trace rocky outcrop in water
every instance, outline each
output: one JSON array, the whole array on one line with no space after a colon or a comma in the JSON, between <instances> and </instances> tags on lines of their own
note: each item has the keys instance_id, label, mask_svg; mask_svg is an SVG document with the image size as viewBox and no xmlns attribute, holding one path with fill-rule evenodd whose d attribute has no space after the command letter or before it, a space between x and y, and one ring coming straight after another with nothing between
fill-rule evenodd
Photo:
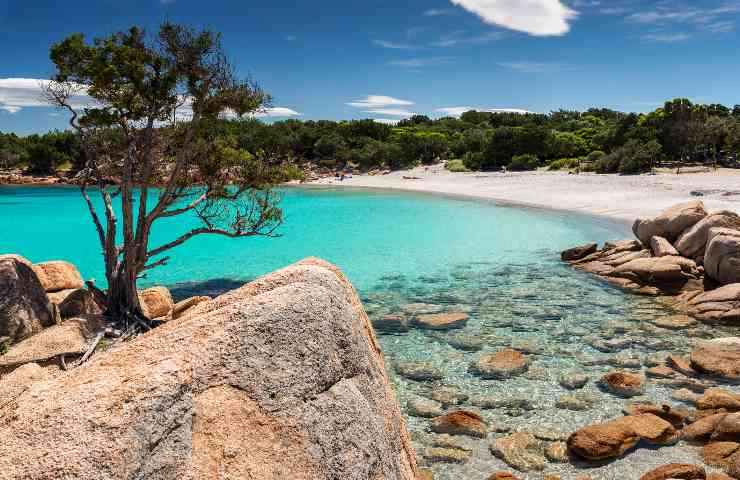
<instances>
[{"instance_id":1,"label":"rocky outcrop in water","mask_svg":"<svg viewBox=\"0 0 740 480\"><path fill-rule=\"evenodd\" d=\"M707 323L740 323L740 216L732 212L724 211L707 214L701 201L692 201L669 208L653 219L636 221L633 230L638 240L625 240L612 244L608 243L594 252L580 258L571 252L591 251L591 244L567 250L562 254L575 268L597 275L611 283L639 294L650 295L675 296L677 309Z\"/></svg>"},{"instance_id":2,"label":"rocky outcrop in water","mask_svg":"<svg viewBox=\"0 0 740 480\"><path fill-rule=\"evenodd\" d=\"M370 323L351 285L337 269L319 260L308 260L272 274L196 307L180 320L168 322L137 339L92 357L89 362L56 378L37 380L0 405L0 469L6 477L32 480L70 478L80 480L108 478L187 479L255 478L266 479L416 479L415 457Z\"/></svg>"}]
</instances>

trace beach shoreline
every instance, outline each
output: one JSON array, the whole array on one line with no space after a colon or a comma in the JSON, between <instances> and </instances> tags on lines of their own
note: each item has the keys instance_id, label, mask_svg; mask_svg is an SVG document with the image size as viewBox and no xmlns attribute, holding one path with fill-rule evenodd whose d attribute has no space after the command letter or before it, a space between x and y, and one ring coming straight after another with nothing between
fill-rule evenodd
<instances>
[{"instance_id":1,"label":"beach shoreline","mask_svg":"<svg viewBox=\"0 0 740 480\"><path fill-rule=\"evenodd\" d=\"M526 207L577 213L630 224L637 218L653 217L667 207L690 200L702 200L709 211L729 210L740 213L740 171L723 169L716 172L683 174L665 173L629 176L583 173L576 175L560 172L487 172L451 173L441 165L392 172L386 175L357 175L340 180L332 176L303 184L303 188L309 187L344 187L424 193L460 198L489 200L507 206Z\"/></svg>"}]
</instances>

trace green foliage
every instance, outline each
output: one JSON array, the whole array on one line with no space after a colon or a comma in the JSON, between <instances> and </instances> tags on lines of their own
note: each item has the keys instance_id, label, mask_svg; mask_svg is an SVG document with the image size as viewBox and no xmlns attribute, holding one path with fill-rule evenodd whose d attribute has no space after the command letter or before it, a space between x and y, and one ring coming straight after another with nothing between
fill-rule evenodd
<instances>
[{"instance_id":1,"label":"green foliage","mask_svg":"<svg viewBox=\"0 0 740 480\"><path fill-rule=\"evenodd\" d=\"M548 165L548 170L563 170L574 169L578 167L581 160L580 158L562 158L560 159L551 161Z\"/></svg>"},{"instance_id":2,"label":"green foliage","mask_svg":"<svg viewBox=\"0 0 740 480\"><path fill-rule=\"evenodd\" d=\"M618 148L609 154L603 156L595 162L596 171L600 173L610 173L633 174L648 172L652 169L655 164L662 156L662 148L658 142L654 140L647 143L642 143L636 140L631 140L626 144Z\"/></svg>"},{"instance_id":3,"label":"green foliage","mask_svg":"<svg viewBox=\"0 0 740 480\"><path fill-rule=\"evenodd\" d=\"M521 154L513 157L509 165L509 168L514 171L522 171L533 170L537 169L540 165L539 159L535 155L529 154Z\"/></svg>"},{"instance_id":4,"label":"green foliage","mask_svg":"<svg viewBox=\"0 0 740 480\"><path fill-rule=\"evenodd\" d=\"M467 172L470 170L466 166L463 160L459 159L453 159L446 162L445 168L449 171L458 173L463 172Z\"/></svg>"}]
</instances>

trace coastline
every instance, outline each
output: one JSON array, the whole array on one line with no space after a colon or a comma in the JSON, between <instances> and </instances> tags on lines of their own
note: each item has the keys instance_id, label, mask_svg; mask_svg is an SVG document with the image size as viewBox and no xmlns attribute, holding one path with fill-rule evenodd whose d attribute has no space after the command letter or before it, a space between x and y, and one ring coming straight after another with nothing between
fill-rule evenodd
<instances>
[{"instance_id":1,"label":"coastline","mask_svg":"<svg viewBox=\"0 0 740 480\"><path fill-rule=\"evenodd\" d=\"M681 175L662 173L653 175L623 176L608 174L587 174L571 175L561 172L491 172L451 173L439 165L394 172L386 175L357 175L343 181L330 177L303 184L298 187L345 187L425 193L461 198L490 200L505 206L526 207L575 213L610 219L630 226L635 219L653 217L667 207L690 200L702 200L709 211L730 210L740 213L740 172L723 170L707 173L690 173Z\"/></svg>"}]
</instances>

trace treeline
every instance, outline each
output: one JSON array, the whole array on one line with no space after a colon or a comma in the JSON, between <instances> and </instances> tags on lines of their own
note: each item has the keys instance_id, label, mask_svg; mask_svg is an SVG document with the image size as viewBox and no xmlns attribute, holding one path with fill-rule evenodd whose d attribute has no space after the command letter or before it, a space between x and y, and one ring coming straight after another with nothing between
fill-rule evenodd
<instances>
[{"instance_id":1,"label":"treeline","mask_svg":"<svg viewBox=\"0 0 740 480\"><path fill-rule=\"evenodd\" d=\"M331 171L354 169L365 171L378 168L399 169L446 160L450 170L495 170L504 167L513 170L529 170L542 167L625 174L645 172L660 164L679 166L697 163L718 165L733 162L740 149L740 105L731 109L722 105L694 104L686 99L676 99L647 114L625 113L603 108L593 108L583 112L562 110L545 114L494 113L470 111L457 118L431 119L425 116L415 116L391 126L370 120L341 121L306 121L290 120L267 124L255 119L223 121L217 128L237 147L271 160L313 165ZM49 171L62 165L79 166L81 161L75 136L67 131L23 138L0 134L0 166L21 165L35 172Z\"/></svg>"}]
</instances>

